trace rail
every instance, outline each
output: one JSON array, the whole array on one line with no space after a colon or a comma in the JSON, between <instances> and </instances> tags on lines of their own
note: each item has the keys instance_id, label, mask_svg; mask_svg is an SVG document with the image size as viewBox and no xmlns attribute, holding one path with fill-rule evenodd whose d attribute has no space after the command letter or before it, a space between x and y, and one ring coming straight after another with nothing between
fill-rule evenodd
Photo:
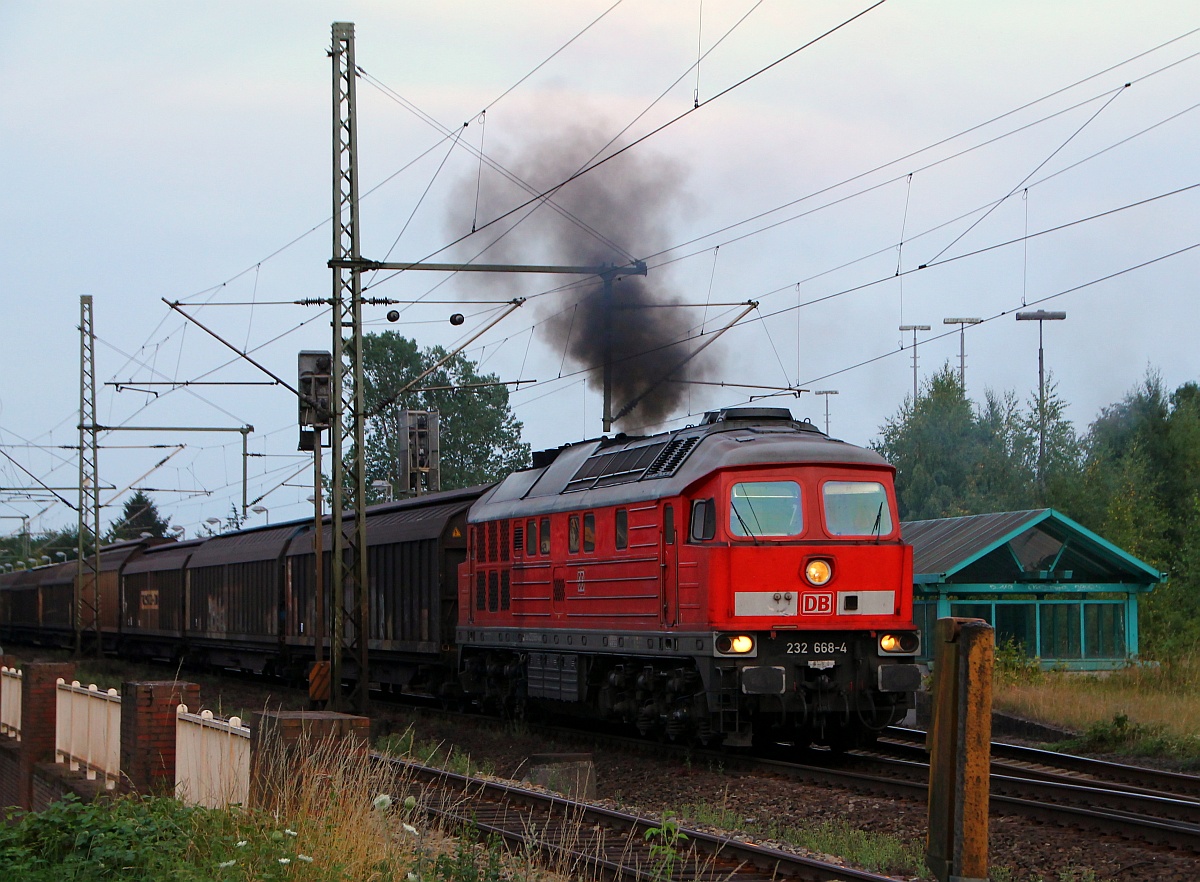
<instances>
[{"instance_id":1,"label":"rail","mask_svg":"<svg viewBox=\"0 0 1200 882\"><path fill-rule=\"evenodd\" d=\"M193 714L181 703L177 709L176 752L176 796L186 803L220 809L230 804L247 804L249 793L250 755L250 729L236 716L225 720L217 719L209 709Z\"/></svg>"},{"instance_id":2,"label":"rail","mask_svg":"<svg viewBox=\"0 0 1200 882\"><path fill-rule=\"evenodd\" d=\"M72 771L82 770L91 781L103 777L106 789L113 789L120 776L121 697L115 688L102 691L93 683L84 688L78 680L68 684L60 677L57 681L56 746L55 757L57 762L67 764Z\"/></svg>"},{"instance_id":3,"label":"rail","mask_svg":"<svg viewBox=\"0 0 1200 882\"><path fill-rule=\"evenodd\" d=\"M23 675L19 669L2 666L0 670L0 734L19 741L21 736L21 716Z\"/></svg>"}]
</instances>

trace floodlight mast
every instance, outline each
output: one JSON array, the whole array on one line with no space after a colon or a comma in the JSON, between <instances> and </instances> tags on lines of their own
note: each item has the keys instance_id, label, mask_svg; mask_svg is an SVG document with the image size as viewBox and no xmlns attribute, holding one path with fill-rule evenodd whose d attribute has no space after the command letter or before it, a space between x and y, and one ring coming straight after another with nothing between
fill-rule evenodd
<instances>
[{"instance_id":1,"label":"floodlight mast","mask_svg":"<svg viewBox=\"0 0 1200 882\"><path fill-rule=\"evenodd\" d=\"M829 396L839 394L839 390L817 390L814 394L825 397L825 434L829 436L830 427Z\"/></svg>"},{"instance_id":2,"label":"floodlight mast","mask_svg":"<svg viewBox=\"0 0 1200 882\"><path fill-rule=\"evenodd\" d=\"M974 317L970 318L958 317L952 318L944 318L942 322L946 325L960 325L960 386L965 397L966 388L965 385L965 327L968 325L976 325L982 323L982 318Z\"/></svg>"},{"instance_id":3,"label":"floodlight mast","mask_svg":"<svg viewBox=\"0 0 1200 882\"><path fill-rule=\"evenodd\" d=\"M1046 427L1044 357L1043 338L1043 325L1045 321L1065 320L1067 316L1066 311L1049 311L1041 309L1034 311L1016 313L1016 321L1037 321L1039 329L1038 363L1039 389L1038 407L1039 415L1039 440L1037 470L1037 480L1041 501L1044 502L1046 489L1044 468Z\"/></svg>"},{"instance_id":4,"label":"floodlight mast","mask_svg":"<svg viewBox=\"0 0 1200 882\"><path fill-rule=\"evenodd\" d=\"M917 331L930 331L932 326L911 324L913 325L899 325L900 332L912 331L913 335L912 356L913 378L913 405L915 410L918 394L918 370L917 347Z\"/></svg>"}]
</instances>

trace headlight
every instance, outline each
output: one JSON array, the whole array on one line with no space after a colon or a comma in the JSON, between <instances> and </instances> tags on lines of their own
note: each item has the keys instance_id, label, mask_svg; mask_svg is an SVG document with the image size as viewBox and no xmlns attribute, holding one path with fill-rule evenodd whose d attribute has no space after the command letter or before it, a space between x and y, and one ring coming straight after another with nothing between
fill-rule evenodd
<instances>
[{"instance_id":1,"label":"headlight","mask_svg":"<svg viewBox=\"0 0 1200 882\"><path fill-rule=\"evenodd\" d=\"M879 648L882 653L914 654L919 647L919 639L916 633L885 634L880 637Z\"/></svg>"},{"instance_id":2,"label":"headlight","mask_svg":"<svg viewBox=\"0 0 1200 882\"><path fill-rule=\"evenodd\" d=\"M716 645L717 652L724 655L737 655L751 653L754 649L754 638L749 635L736 635L725 634L717 636Z\"/></svg>"},{"instance_id":3,"label":"headlight","mask_svg":"<svg viewBox=\"0 0 1200 882\"><path fill-rule=\"evenodd\" d=\"M829 582L832 576L832 567L830 561L823 559L813 559L807 563L804 572L805 577L813 586L822 586Z\"/></svg>"}]
</instances>

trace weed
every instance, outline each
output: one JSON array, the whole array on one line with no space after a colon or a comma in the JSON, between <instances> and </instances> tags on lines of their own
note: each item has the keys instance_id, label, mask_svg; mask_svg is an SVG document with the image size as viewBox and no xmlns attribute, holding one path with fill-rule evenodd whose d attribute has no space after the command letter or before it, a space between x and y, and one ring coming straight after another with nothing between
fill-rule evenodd
<instances>
[{"instance_id":1,"label":"weed","mask_svg":"<svg viewBox=\"0 0 1200 882\"><path fill-rule=\"evenodd\" d=\"M675 869L681 858L679 846L690 838L682 830L673 813L664 811L659 826L647 829L644 834L644 839L650 843L650 856L652 863L652 877L657 880L668 880L673 878Z\"/></svg>"},{"instance_id":2,"label":"weed","mask_svg":"<svg viewBox=\"0 0 1200 882\"><path fill-rule=\"evenodd\" d=\"M920 875L925 873L922 842L863 831L847 823L828 821L792 826L773 819L760 820L753 817L744 817L723 805L689 804L682 808L683 814L697 824L729 830L742 830L754 836L781 841L822 854L837 855L851 863L874 871L897 874Z\"/></svg>"},{"instance_id":3,"label":"weed","mask_svg":"<svg viewBox=\"0 0 1200 882\"><path fill-rule=\"evenodd\" d=\"M1030 657L1026 654L1024 646L1011 638L995 647L995 655L993 675L995 685L1000 687L1021 684L1036 684L1042 682L1046 675L1042 670L1039 659Z\"/></svg>"}]
</instances>

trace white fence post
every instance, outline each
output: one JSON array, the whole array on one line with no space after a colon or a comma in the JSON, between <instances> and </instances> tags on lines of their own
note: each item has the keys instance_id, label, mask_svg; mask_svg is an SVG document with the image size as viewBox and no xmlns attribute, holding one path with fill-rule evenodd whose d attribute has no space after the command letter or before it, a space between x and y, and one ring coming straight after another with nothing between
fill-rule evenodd
<instances>
[{"instance_id":1,"label":"white fence post","mask_svg":"<svg viewBox=\"0 0 1200 882\"><path fill-rule=\"evenodd\" d=\"M250 750L250 731L237 716L223 721L214 717L211 711L205 710L197 714L189 712L186 705L180 704L177 709L176 766L176 796L184 802L214 808L222 808L230 804L247 804L249 796Z\"/></svg>"},{"instance_id":2,"label":"white fence post","mask_svg":"<svg viewBox=\"0 0 1200 882\"><path fill-rule=\"evenodd\" d=\"M22 690L23 676L20 670L5 666L0 668L0 677L3 681L0 685L0 734L19 740L21 733L21 722Z\"/></svg>"},{"instance_id":3,"label":"white fence post","mask_svg":"<svg viewBox=\"0 0 1200 882\"><path fill-rule=\"evenodd\" d=\"M121 700L117 690L111 688L102 693L94 683L85 688L77 680L69 684L59 677L56 700L56 762L67 764L72 771L82 769L90 781L103 776L106 788L113 789L120 776L120 734Z\"/></svg>"}]
</instances>

